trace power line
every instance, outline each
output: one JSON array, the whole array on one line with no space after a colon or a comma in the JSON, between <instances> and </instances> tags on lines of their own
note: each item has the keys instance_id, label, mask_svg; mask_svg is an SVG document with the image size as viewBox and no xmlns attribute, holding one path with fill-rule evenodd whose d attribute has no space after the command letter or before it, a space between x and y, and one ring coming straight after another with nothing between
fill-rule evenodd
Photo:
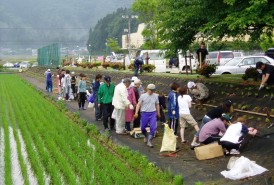
<instances>
[{"instance_id":1,"label":"power line","mask_svg":"<svg viewBox=\"0 0 274 185\"><path fill-rule=\"evenodd\" d=\"M65 30L63 29L70 30L88 30L91 28L48 28L50 27L46 28L47 27L41 28L43 27L39 28L25 27L26 28L22 27L15 27L7 28L3 27L2 29L0 26L0 29L5 30L10 30L15 29L13 30L20 29L26 29L41 30L46 30L44 29L51 30Z\"/></svg>"}]
</instances>

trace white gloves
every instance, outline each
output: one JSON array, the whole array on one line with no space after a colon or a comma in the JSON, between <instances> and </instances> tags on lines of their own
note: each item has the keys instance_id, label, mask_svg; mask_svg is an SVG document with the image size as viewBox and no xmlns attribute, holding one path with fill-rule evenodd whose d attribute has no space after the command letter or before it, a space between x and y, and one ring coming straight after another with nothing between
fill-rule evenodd
<instances>
[{"instance_id":1,"label":"white gloves","mask_svg":"<svg viewBox=\"0 0 274 185\"><path fill-rule=\"evenodd\" d=\"M259 88L259 90L263 89L264 87L264 85L262 83Z\"/></svg>"},{"instance_id":2,"label":"white gloves","mask_svg":"<svg viewBox=\"0 0 274 185\"><path fill-rule=\"evenodd\" d=\"M173 110L172 113L172 115L175 115L175 110Z\"/></svg>"},{"instance_id":3,"label":"white gloves","mask_svg":"<svg viewBox=\"0 0 274 185\"><path fill-rule=\"evenodd\" d=\"M131 104L130 103L129 108L130 110L134 110L134 106Z\"/></svg>"}]
</instances>

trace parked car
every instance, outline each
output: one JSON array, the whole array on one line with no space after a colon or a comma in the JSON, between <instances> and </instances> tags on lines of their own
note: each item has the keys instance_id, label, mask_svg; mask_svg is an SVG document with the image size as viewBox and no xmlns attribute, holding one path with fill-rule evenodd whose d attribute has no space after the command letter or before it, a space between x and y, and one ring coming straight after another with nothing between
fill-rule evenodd
<instances>
[{"instance_id":1,"label":"parked car","mask_svg":"<svg viewBox=\"0 0 274 185\"><path fill-rule=\"evenodd\" d=\"M14 68L19 68L20 66L20 64L19 63L15 63L14 66Z\"/></svg>"},{"instance_id":2,"label":"parked car","mask_svg":"<svg viewBox=\"0 0 274 185\"><path fill-rule=\"evenodd\" d=\"M244 56L243 52L233 52L234 57L243 57Z\"/></svg>"},{"instance_id":3,"label":"parked car","mask_svg":"<svg viewBox=\"0 0 274 185\"><path fill-rule=\"evenodd\" d=\"M274 58L274 48L269 48L265 53L265 55L272 58L273 60Z\"/></svg>"},{"instance_id":4,"label":"parked car","mask_svg":"<svg viewBox=\"0 0 274 185\"><path fill-rule=\"evenodd\" d=\"M31 66L29 62L28 61L24 61L20 63L20 68L29 68Z\"/></svg>"},{"instance_id":5,"label":"parked car","mask_svg":"<svg viewBox=\"0 0 274 185\"><path fill-rule=\"evenodd\" d=\"M161 50L141 50L140 55L143 58L145 65L147 61L149 65L150 64L155 65L156 68L155 68L154 72L163 72L165 73L167 71L166 64L165 52Z\"/></svg>"},{"instance_id":6,"label":"parked car","mask_svg":"<svg viewBox=\"0 0 274 185\"><path fill-rule=\"evenodd\" d=\"M14 67L14 65L15 64L8 62L4 64L3 63L3 67L10 68Z\"/></svg>"},{"instance_id":7,"label":"parked car","mask_svg":"<svg viewBox=\"0 0 274 185\"><path fill-rule=\"evenodd\" d=\"M247 56L243 57L236 57L232 59L223 66L217 66L217 68L215 74L244 74L246 69L252 67L256 68L256 63L260 61L268 64L274 65L274 59L271 58L266 56Z\"/></svg>"},{"instance_id":8,"label":"parked car","mask_svg":"<svg viewBox=\"0 0 274 185\"><path fill-rule=\"evenodd\" d=\"M207 56L206 62L210 64L214 64L219 65L221 66L225 64L230 60L235 57L234 56L234 55L232 51L212 51L214 52L209 52L209 54Z\"/></svg>"},{"instance_id":9,"label":"parked car","mask_svg":"<svg viewBox=\"0 0 274 185\"><path fill-rule=\"evenodd\" d=\"M31 67L37 67L38 66L38 62L34 62Z\"/></svg>"},{"instance_id":10,"label":"parked car","mask_svg":"<svg viewBox=\"0 0 274 185\"><path fill-rule=\"evenodd\" d=\"M179 67L180 71L186 71L187 68L190 72L190 70L192 67L192 70L196 70L197 69L197 65L199 64L197 60L198 59L195 59L193 54L191 54L191 67L190 69L190 60L188 56L187 59L187 66L186 63L185 56L180 52L178 53L179 59Z\"/></svg>"}]
</instances>

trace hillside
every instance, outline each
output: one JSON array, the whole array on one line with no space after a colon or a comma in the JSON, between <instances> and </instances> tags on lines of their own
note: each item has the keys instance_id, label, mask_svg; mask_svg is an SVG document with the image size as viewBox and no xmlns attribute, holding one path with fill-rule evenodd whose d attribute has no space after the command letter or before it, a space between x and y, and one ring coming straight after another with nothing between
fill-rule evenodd
<instances>
[{"instance_id":1,"label":"hillside","mask_svg":"<svg viewBox=\"0 0 274 185\"><path fill-rule=\"evenodd\" d=\"M76 43L85 44L88 37L89 28L94 27L98 20L110 13L114 12L117 8L124 7L129 7L134 0L99 0L101 1L93 0L61 0L57 1L51 0L44 1L26 0L25 1L15 0L11 1L7 0L2 0L0 8L0 42L2 47L21 46L27 47L36 46L38 47L55 41L59 41L65 45L71 45Z\"/></svg>"}]
</instances>

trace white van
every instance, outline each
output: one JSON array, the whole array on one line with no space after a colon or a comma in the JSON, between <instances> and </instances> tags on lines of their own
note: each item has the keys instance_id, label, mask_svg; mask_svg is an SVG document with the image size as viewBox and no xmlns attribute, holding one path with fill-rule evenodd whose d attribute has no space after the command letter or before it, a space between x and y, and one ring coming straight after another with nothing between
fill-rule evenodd
<instances>
[{"instance_id":1,"label":"white van","mask_svg":"<svg viewBox=\"0 0 274 185\"><path fill-rule=\"evenodd\" d=\"M182 55L184 54L180 51L178 52L179 60L179 68L180 72L185 72L187 68L189 72L191 70L189 69L196 70L197 68L197 60L195 59L193 54L191 54L191 68L190 65L190 60L188 56L187 60L187 64L185 60L185 55Z\"/></svg>"},{"instance_id":2,"label":"white van","mask_svg":"<svg viewBox=\"0 0 274 185\"><path fill-rule=\"evenodd\" d=\"M143 50L140 52L140 56L143 58L144 64L150 64L155 65L156 68L155 68L154 72L166 72L166 65L165 52L161 50Z\"/></svg>"}]
</instances>

